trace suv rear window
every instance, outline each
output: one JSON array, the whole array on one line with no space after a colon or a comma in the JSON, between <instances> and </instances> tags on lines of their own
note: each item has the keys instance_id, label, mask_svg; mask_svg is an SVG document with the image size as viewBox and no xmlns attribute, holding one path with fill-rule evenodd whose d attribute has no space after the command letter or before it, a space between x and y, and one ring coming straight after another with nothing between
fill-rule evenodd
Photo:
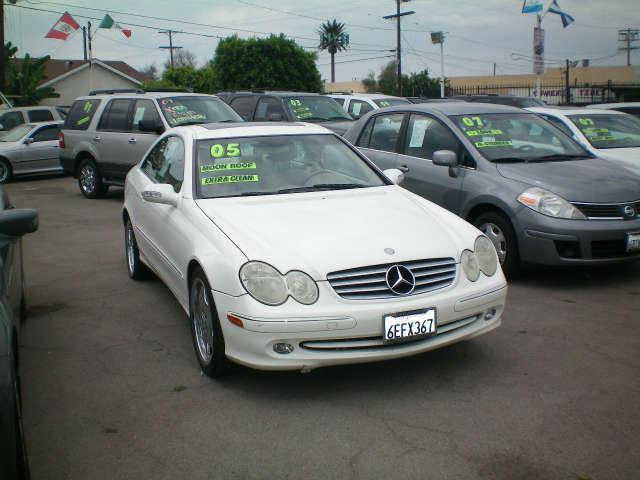
<instances>
[{"instance_id":1,"label":"suv rear window","mask_svg":"<svg viewBox=\"0 0 640 480\"><path fill-rule=\"evenodd\" d=\"M65 129L78 130L87 130L96 111L100 102L98 99L93 99L89 100L79 100L75 101L70 110L65 122L64 127Z\"/></svg>"},{"instance_id":2,"label":"suv rear window","mask_svg":"<svg viewBox=\"0 0 640 480\"><path fill-rule=\"evenodd\" d=\"M28 111L29 121L32 122L37 122L48 121L53 120L53 116L50 110L41 109L43 110L34 110Z\"/></svg>"}]
</instances>

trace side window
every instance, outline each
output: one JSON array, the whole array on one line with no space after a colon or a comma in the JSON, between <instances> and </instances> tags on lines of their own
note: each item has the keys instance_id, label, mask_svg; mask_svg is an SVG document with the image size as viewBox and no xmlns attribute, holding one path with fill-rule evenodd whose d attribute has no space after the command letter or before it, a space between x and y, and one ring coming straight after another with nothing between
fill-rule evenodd
<instances>
[{"instance_id":1,"label":"side window","mask_svg":"<svg viewBox=\"0 0 640 480\"><path fill-rule=\"evenodd\" d=\"M52 126L47 126L40 129L35 132L32 136L34 142L53 141L58 141L58 134L61 127L57 125Z\"/></svg>"},{"instance_id":2,"label":"side window","mask_svg":"<svg viewBox=\"0 0 640 480\"><path fill-rule=\"evenodd\" d=\"M280 114L282 119L282 120L286 120L286 116L281 104L278 100L272 97L262 97L259 102L254 118L255 121L269 121L271 114Z\"/></svg>"},{"instance_id":3,"label":"side window","mask_svg":"<svg viewBox=\"0 0 640 480\"><path fill-rule=\"evenodd\" d=\"M153 132L140 132L139 127L139 123L143 120L146 122L158 124L158 123L162 123L154 102L147 99L143 99L139 100L136 100L134 110L132 124L132 130L141 133L156 134Z\"/></svg>"},{"instance_id":4,"label":"side window","mask_svg":"<svg viewBox=\"0 0 640 480\"><path fill-rule=\"evenodd\" d=\"M391 152L395 152L400 130L404 116L404 113L395 113L393 114L379 115L375 117L375 121L373 127L369 144L369 148Z\"/></svg>"},{"instance_id":5,"label":"side window","mask_svg":"<svg viewBox=\"0 0 640 480\"><path fill-rule=\"evenodd\" d=\"M459 161L463 164L468 164L471 160L470 156L466 155L462 155L463 150L461 143L449 128L436 119L428 116L415 114L411 116L409 121L403 150L406 155L428 159L432 159L434 151L443 150L450 150L458 154Z\"/></svg>"},{"instance_id":6,"label":"side window","mask_svg":"<svg viewBox=\"0 0 640 480\"><path fill-rule=\"evenodd\" d=\"M52 114L50 110L41 109L43 110L32 110L28 111L29 122L35 122L50 121L54 119Z\"/></svg>"},{"instance_id":7,"label":"side window","mask_svg":"<svg viewBox=\"0 0 640 480\"><path fill-rule=\"evenodd\" d=\"M167 183L173 186L176 193L180 191L184 177L184 144L181 138L173 136L164 139L157 144L149 153L145 159L141 167L144 173L157 183Z\"/></svg>"},{"instance_id":8,"label":"side window","mask_svg":"<svg viewBox=\"0 0 640 480\"><path fill-rule=\"evenodd\" d=\"M355 118L359 118L365 114L373 109L368 103L358 100L351 100L348 108L348 112Z\"/></svg>"},{"instance_id":9,"label":"side window","mask_svg":"<svg viewBox=\"0 0 640 480\"><path fill-rule=\"evenodd\" d=\"M130 125L129 110L134 100L128 99L116 99L110 101L103 113L98 126L98 130L117 131L125 132L130 130Z\"/></svg>"},{"instance_id":10,"label":"side window","mask_svg":"<svg viewBox=\"0 0 640 480\"><path fill-rule=\"evenodd\" d=\"M362 147L368 147L371 135L372 128L375 121L375 117L371 117L367 122L359 137L356 142L356 145Z\"/></svg>"},{"instance_id":11,"label":"side window","mask_svg":"<svg viewBox=\"0 0 640 480\"><path fill-rule=\"evenodd\" d=\"M97 99L92 99L90 100L79 100L75 101L70 110L65 121L64 128L74 130L87 130L96 111L101 101Z\"/></svg>"},{"instance_id":12,"label":"side window","mask_svg":"<svg viewBox=\"0 0 640 480\"><path fill-rule=\"evenodd\" d=\"M10 130L16 126L25 123L22 112L15 111L13 112L7 112L0 116L0 122L1 126L0 129L6 131Z\"/></svg>"},{"instance_id":13,"label":"side window","mask_svg":"<svg viewBox=\"0 0 640 480\"><path fill-rule=\"evenodd\" d=\"M235 98L230 102L230 106L246 121L250 121L255 107L256 102L256 98L248 95L244 95Z\"/></svg>"}]
</instances>

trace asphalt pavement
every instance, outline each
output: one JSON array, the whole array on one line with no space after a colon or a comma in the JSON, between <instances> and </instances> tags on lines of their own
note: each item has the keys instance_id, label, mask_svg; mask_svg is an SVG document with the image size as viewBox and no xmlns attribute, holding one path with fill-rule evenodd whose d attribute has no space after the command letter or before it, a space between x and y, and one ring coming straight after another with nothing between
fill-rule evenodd
<instances>
[{"instance_id":1,"label":"asphalt pavement","mask_svg":"<svg viewBox=\"0 0 640 480\"><path fill-rule=\"evenodd\" d=\"M639 479L640 471L640 264L576 270L531 269L511 284L502 327L485 336L436 351L391 362L319 369L307 374L262 372L238 367L225 379L217 382L201 375L194 355L187 318L167 288L157 279L134 283L126 274L121 216L122 189L113 189L105 200L83 199L73 178L58 176L18 181L4 186L17 207L36 207L40 213L40 230L24 239L29 315L20 340L26 437L33 479L498 479Z\"/></svg>"}]
</instances>

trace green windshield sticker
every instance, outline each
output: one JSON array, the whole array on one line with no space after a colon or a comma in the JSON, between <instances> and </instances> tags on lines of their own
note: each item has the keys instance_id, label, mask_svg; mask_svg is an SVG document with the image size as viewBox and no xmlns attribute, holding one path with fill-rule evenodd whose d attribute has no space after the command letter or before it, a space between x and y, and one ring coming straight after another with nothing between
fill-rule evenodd
<instances>
[{"instance_id":1,"label":"green windshield sticker","mask_svg":"<svg viewBox=\"0 0 640 480\"><path fill-rule=\"evenodd\" d=\"M259 182L260 180L260 175L224 175L226 176L207 177L201 178L201 182L202 186L232 183Z\"/></svg>"},{"instance_id":2,"label":"green windshield sticker","mask_svg":"<svg viewBox=\"0 0 640 480\"><path fill-rule=\"evenodd\" d=\"M380 107L386 107L390 106L390 102L388 101L384 101L384 100L379 102Z\"/></svg>"},{"instance_id":3,"label":"green windshield sticker","mask_svg":"<svg viewBox=\"0 0 640 480\"><path fill-rule=\"evenodd\" d=\"M469 130L464 132L469 136L491 135L502 135L504 131L497 129L490 129L486 130Z\"/></svg>"},{"instance_id":4,"label":"green windshield sticker","mask_svg":"<svg viewBox=\"0 0 640 480\"><path fill-rule=\"evenodd\" d=\"M480 117L476 116L472 116L474 117L462 117L462 121L464 125L472 127L473 126L482 127L483 123Z\"/></svg>"},{"instance_id":5,"label":"green windshield sticker","mask_svg":"<svg viewBox=\"0 0 640 480\"><path fill-rule=\"evenodd\" d=\"M86 116L76 121L76 125L82 125L86 123L90 120L90 117Z\"/></svg>"},{"instance_id":6,"label":"green windshield sticker","mask_svg":"<svg viewBox=\"0 0 640 480\"><path fill-rule=\"evenodd\" d=\"M87 101L87 103L86 101L83 107L83 110L87 113L91 112L92 106L91 102Z\"/></svg>"},{"instance_id":7,"label":"green windshield sticker","mask_svg":"<svg viewBox=\"0 0 640 480\"><path fill-rule=\"evenodd\" d=\"M594 121L590 118L579 118L578 121L579 124L585 126L593 126L595 125Z\"/></svg>"},{"instance_id":8,"label":"green windshield sticker","mask_svg":"<svg viewBox=\"0 0 640 480\"><path fill-rule=\"evenodd\" d=\"M605 136L588 136L588 137L591 142L606 141L613 141L617 139L613 136L607 135Z\"/></svg>"},{"instance_id":9,"label":"green windshield sticker","mask_svg":"<svg viewBox=\"0 0 640 480\"><path fill-rule=\"evenodd\" d=\"M218 171L229 170L249 170L256 169L256 162L240 162L238 163L225 163L209 165L204 165L200 166L200 173L209 173Z\"/></svg>"},{"instance_id":10,"label":"green windshield sticker","mask_svg":"<svg viewBox=\"0 0 640 480\"><path fill-rule=\"evenodd\" d=\"M596 136L601 134L605 134L609 133L609 129L605 128L586 127L588 128L583 128L582 131L585 135L590 136Z\"/></svg>"},{"instance_id":11,"label":"green windshield sticker","mask_svg":"<svg viewBox=\"0 0 640 480\"><path fill-rule=\"evenodd\" d=\"M474 145L478 148L495 147L499 147L512 146L512 142L511 140L508 140L504 141L488 141L474 142Z\"/></svg>"},{"instance_id":12,"label":"green windshield sticker","mask_svg":"<svg viewBox=\"0 0 640 480\"><path fill-rule=\"evenodd\" d=\"M211 157L215 158L219 158L224 156L231 157L237 157L241 156L241 152L238 143L230 143L225 146L218 144L213 144L210 149Z\"/></svg>"},{"instance_id":13,"label":"green windshield sticker","mask_svg":"<svg viewBox=\"0 0 640 480\"><path fill-rule=\"evenodd\" d=\"M299 107L302 106L302 102L300 100L296 99L291 99L290 102L291 105L295 107Z\"/></svg>"}]
</instances>

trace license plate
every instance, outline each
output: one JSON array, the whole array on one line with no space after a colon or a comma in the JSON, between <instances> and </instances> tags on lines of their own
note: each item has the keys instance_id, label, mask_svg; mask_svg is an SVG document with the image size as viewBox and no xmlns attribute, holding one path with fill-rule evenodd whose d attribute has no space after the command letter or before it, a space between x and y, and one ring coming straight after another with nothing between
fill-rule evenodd
<instances>
[{"instance_id":1,"label":"license plate","mask_svg":"<svg viewBox=\"0 0 640 480\"><path fill-rule=\"evenodd\" d=\"M640 233L627 233L626 238L626 252L635 252L640 251Z\"/></svg>"},{"instance_id":2,"label":"license plate","mask_svg":"<svg viewBox=\"0 0 640 480\"><path fill-rule=\"evenodd\" d=\"M384 315L384 325L383 338L385 342L399 342L418 338L436 334L436 310L432 308L430 309Z\"/></svg>"}]
</instances>

